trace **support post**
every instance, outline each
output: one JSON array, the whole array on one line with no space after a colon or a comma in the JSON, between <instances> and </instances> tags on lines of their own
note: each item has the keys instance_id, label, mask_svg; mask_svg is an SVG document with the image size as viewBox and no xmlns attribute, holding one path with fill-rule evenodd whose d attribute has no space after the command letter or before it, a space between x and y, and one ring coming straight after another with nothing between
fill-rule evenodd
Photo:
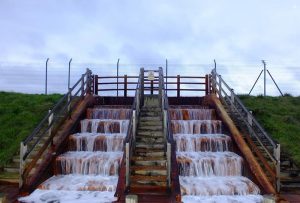
<instances>
[{"instance_id":1,"label":"support post","mask_svg":"<svg viewBox=\"0 0 300 203\"><path fill-rule=\"evenodd\" d=\"M278 193L280 190L280 144L277 144L276 149L274 151L274 155L276 159L276 189Z\"/></svg>"},{"instance_id":2,"label":"support post","mask_svg":"<svg viewBox=\"0 0 300 203\"><path fill-rule=\"evenodd\" d=\"M120 59L118 59L117 64L117 96L118 98L118 94L119 90L118 92L119 88L119 63Z\"/></svg>"},{"instance_id":3,"label":"support post","mask_svg":"<svg viewBox=\"0 0 300 203\"><path fill-rule=\"evenodd\" d=\"M268 73L274 83L279 91L281 95L282 97L283 95L283 94L280 89L278 85L277 84L269 71L268 69L267 71Z\"/></svg>"},{"instance_id":4,"label":"support post","mask_svg":"<svg viewBox=\"0 0 300 203\"><path fill-rule=\"evenodd\" d=\"M23 184L23 175L25 163L25 160L23 159L24 155L27 151L27 145L23 145L25 144L22 142L20 144L20 171L19 184L19 188L21 188Z\"/></svg>"},{"instance_id":5,"label":"support post","mask_svg":"<svg viewBox=\"0 0 300 203\"><path fill-rule=\"evenodd\" d=\"M48 76L48 64L49 58L47 58L46 63L46 69L45 82L45 95L47 95L47 90Z\"/></svg>"},{"instance_id":6,"label":"support post","mask_svg":"<svg viewBox=\"0 0 300 203\"><path fill-rule=\"evenodd\" d=\"M180 97L180 75L177 75L177 97Z\"/></svg>"},{"instance_id":7,"label":"support post","mask_svg":"<svg viewBox=\"0 0 300 203\"><path fill-rule=\"evenodd\" d=\"M85 96L84 95L84 74L82 74L81 79L81 97ZM88 81L87 80L87 82L88 82Z\"/></svg>"},{"instance_id":8,"label":"support post","mask_svg":"<svg viewBox=\"0 0 300 203\"><path fill-rule=\"evenodd\" d=\"M151 85L150 90L150 94L153 95L153 80L151 80L150 83Z\"/></svg>"},{"instance_id":9,"label":"support post","mask_svg":"<svg viewBox=\"0 0 300 203\"><path fill-rule=\"evenodd\" d=\"M72 57L69 61L68 72L68 90L70 87L70 71L71 67Z\"/></svg>"},{"instance_id":10,"label":"support post","mask_svg":"<svg viewBox=\"0 0 300 203\"><path fill-rule=\"evenodd\" d=\"M235 94L234 93L234 89L231 89L231 93L230 97L231 105L232 110L234 111L234 103L235 97L234 99Z\"/></svg>"},{"instance_id":11,"label":"support post","mask_svg":"<svg viewBox=\"0 0 300 203\"><path fill-rule=\"evenodd\" d=\"M128 187L130 183L130 176L129 178L130 174L130 170L129 172L130 168L130 164L129 166L130 159L129 154L130 156L129 152L130 154L129 149L129 143L126 143L125 148L126 164L126 187Z\"/></svg>"},{"instance_id":12,"label":"support post","mask_svg":"<svg viewBox=\"0 0 300 203\"><path fill-rule=\"evenodd\" d=\"M50 126L52 124L54 116L53 112L52 114L50 109L49 111L48 109L48 113L51 113L49 117L48 120L48 126ZM52 125L49 129L48 134L50 138L51 135L53 126L52 128ZM69 111L69 104L68 106L68 113Z\"/></svg>"},{"instance_id":13,"label":"support post","mask_svg":"<svg viewBox=\"0 0 300 203\"><path fill-rule=\"evenodd\" d=\"M250 126L252 126L253 122L252 121L252 111L249 111L247 114L247 120Z\"/></svg>"},{"instance_id":14,"label":"support post","mask_svg":"<svg viewBox=\"0 0 300 203\"><path fill-rule=\"evenodd\" d=\"M71 96L72 98L71 91L71 87L68 92L67 103L68 107L67 108L69 116L70 115L70 111L71 107L70 109L71 105Z\"/></svg>"},{"instance_id":15,"label":"support post","mask_svg":"<svg viewBox=\"0 0 300 203\"><path fill-rule=\"evenodd\" d=\"M168 61L166 58L166 92L168 89Z\"/></svg>"},{"instance_id":16,"label":"support post","mask_svg":"<svg viewBox=\"0 0 300 203\"><path fill-rule=\"evenodd\" d=\"M262 69L261 71L255 82L250 91L248 94L249 95L250 95L257 82L261 75L263 71Z\"/></svg>"},{"instance_id":17,"label":"support post","mask_svg":"<svg viewBox=\"0 0 300 203\"><path fill-rule=\"evenodd\" d=\"M219 78L219 88L218 92L219 94L219 98L222 98L222 79L220 74L218 78Z\"/></svg>"},{"instance_id":18,"label":"support post","mask_svg":"<svg viewBox=\"0 0 300 203\"><path fill-rule=\"evenodd\" d=\"M216 74L217 72L217 66L215 58L214 60L214 68Z\"/></svg>"},{"instance_id":19,"label":"support post","mask_svg":"<svg viewBox=\"0 0 300 203\"><path fill-rule=\"evenodd\" d=\"M124 75L124 97L127 97L127 75Z\"/></svg>"},{"instance_id":20,"label":"support post","mask_svg":"<svg viewBox=\"0 0 300 203\"><path fill-rule=\"evenodd\" d=\"M137 128L136 121L136 110L133 110L132 118L133 120L133 137L135 141L136 133L136 126Z\"/></svg>"},{"instance_id":21,"label":"support post","mask_svg":"<svg viewBox=\"0 0 300 203\"><path fill-rule=\"evenodd\" d=\"M140 77L141 83L141 98L142 96L141 101L141 106L145 105L144 104L144 68L142 68L140 69L140 73L141 79Z\"/></svg>"},{"instance_id":22,"label":"support post","mask_svg":"<svg viewBox=\"0 0 300 203\"><path fill-rule=\"evenodd\" d=\"M168 141L167 146L167 172L168 178L167 176L168 184L169 189L171 186L171 145Z\"/></svg>"},{"instance_id":23,"label":"support post","mask_svg":"<svg viewBox=\"0 0 300 203\"><path fill-rule=\"evenodd\" d=\"M98 91L99 85L98 87L99 84L98 79L99 81L98 75L94 75L94 94L97 95L98 95Z\"/></svg>"},{"instance_id":24,"label":"support post","mask_svg":"<svg viewBox=\"0 0 300 203\"><path fill-rule=\"evenodd\" d=\"M205 94L206 96L209 95L210 90L209 89L209 78L207 74L205 76Z\"/></svg>"}]
</instances>

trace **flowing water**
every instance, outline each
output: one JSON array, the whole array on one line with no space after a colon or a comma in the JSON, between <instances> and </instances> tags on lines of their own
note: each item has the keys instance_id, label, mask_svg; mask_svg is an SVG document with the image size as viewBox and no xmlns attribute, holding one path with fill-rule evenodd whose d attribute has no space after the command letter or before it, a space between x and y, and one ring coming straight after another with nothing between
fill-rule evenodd
<instances>
[{"instance_id":1,"label":"flowing water","mask_svg":"<svg viewBox=\"0 0 300 203\"><path fill-rule=\"evenodd\" d=\"M123 155L123 142L127 132L131 110L126 108L119 109L117 108L96 108L87 110L87 119L81 120L81 132L69 136L68 145L69 143L69 151L58 156L55 162L56 175L50 178L44 182L29 196L18 199L23 202L90 202L111 202L117 200L114 196L118 180L118 173Z\"/></svg>"},{"instance_id":2,"label":"flowing water","mask_svg":"<svg viewBox=\"0 0 300 203\"><path fill-rule=\"evenodd\" d=\"M181 192L183 202L223 203L238 203L243 202L248 203L258 203L263 201L259 188L253 182L247 178L242 176L243 166L243 158L232 152L232 141L230 136L222 134L222 122L219 120L215 120L216 116L214 110L206 108L202 108L190 106L179 106L179 109L174 106L170 110L172 129L177 148L176 157L179 168Z\"/></svg>"}]
</instances>

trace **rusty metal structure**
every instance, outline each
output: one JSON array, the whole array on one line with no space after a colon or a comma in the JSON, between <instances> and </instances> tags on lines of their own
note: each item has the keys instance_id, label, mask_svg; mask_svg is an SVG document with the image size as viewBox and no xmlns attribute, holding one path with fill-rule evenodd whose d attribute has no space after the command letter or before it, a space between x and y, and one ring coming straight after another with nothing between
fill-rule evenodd
<instances>
[{"instance_id":1,"label":"rusty metal structure","mask_svg":"<svg viewBox=\"0 0 300 203\"><path fill-rule=\"evenodd\" d=\"M248 173L260 187L264 194L276 195L280 190L280 144L271 138L260 125L222 78L215 70L204 76L164 76L161 67L157 70L144 70L142 67L138 76L101 76L94 74L88 69L75 84L60 100L39 124L29 137L23 140L20 145L20 188L26 192L30 192L53 173L53 162L56 156L63 152L66 145L66 138L78 128L79 121L83 118L87 108L96 105L131 105L131 113L128 130L124 142L124 152L119 171L119 176L116 193L119 202L124 202L127 194L140 194L140 200L147 202L154 197L146 192L151 190L159 194L156 202L181 202L180 186L178 176L178 168L176 160L175 144L172 134L169 111L169 105L189 104L194 105L207 105L213 107L216 111L217 115L224 123L229 130L237 149L246 161ZM164 139L164 151L166 163L166 185L155 188L149 186L139 190L131 186L134 179L130 174L132 169L131 162L133 158L137 140L137 134L141 109L145 101L145 92L149 95L157 95L162 115L163 122L162 126ZM150 71L155 73L155 78L148 78L147 75ZM187 92L194 92L194 96L182 96ZM174 92L175 96L167 96ZM105 95L108 91L111 95ZM239 121L235 120L238 115Z\"/></svg>"}]
</instances>

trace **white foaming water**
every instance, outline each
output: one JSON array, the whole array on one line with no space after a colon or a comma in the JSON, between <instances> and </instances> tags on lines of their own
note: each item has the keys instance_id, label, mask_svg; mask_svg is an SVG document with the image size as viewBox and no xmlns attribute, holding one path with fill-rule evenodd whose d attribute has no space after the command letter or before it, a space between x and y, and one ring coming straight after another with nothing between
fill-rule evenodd
<instances>
[{"instance_id":1,"label":"white foaming water","mask_svg":"<svg viewBox=\"0 0 300 203\"><path fill-rule=\"evenodd\" d=\"M199 196L185 195L183 196L182 197L182 202L187 203L262 203L263 201L263 197L260 195L245 195L241 196L237 195L232 196L228 195L210 196Z\"/></svg>"},{"instance_id":2,"label":"white foaming water","mask_svg":"<svg viewBox=\"0 0 300 203\"><path fill-rule=\"evenodd\" d=\"M19 198L19 201L27 203L74 203L72 202L81 203L106 203L116 201L117 199L114 195L115 192L101 191L77 191L55 190L44 190L36 189L30 196Z\"/></svg>"},{"instance_id":3,"label":"white foaming water","mask_svg":"<svg viewBox=\"0 0 300 203\"><path fill-rule=\"evenodd\" d=\"M87 174L106 175L104 176L113 175L117 175L119 166L124 152L98 152L78 151L75 152L68 152L61 155L56 159L57 165L60 166L60 170L62 174L71 174L69 173L78 174Z\"/></svg>"},{"instance_id":4,"label":"white foaming water","mask_svg":"<svg viewBox=\"0 0 300 203\"><path fill-rule=\"evenodd\" d=\"M74 140L76 143L76 149L74 150L81 151L122 151L123 147L123 141L126 136L126 134L109 134L89 133L78 133L70 136L70 141L72 144Z\"/></svg>"},{"instance_id":5,"label":"white foaming water","mask_svg":"<svg viewBox=\"0 0 300 203\"><path fill-rule=\"evenodd\" d=\"M222 134L174 134L174 138L176 142L177 150L178 151L180 152L187 151L228 151L231 143L231 139L229 136Z\"/></svg>"},{"instance_id":6,"label":"white foaming water","mask_svg":"<svg viewBox=\"0 0 300 203\"><path fill-rule=\"evenodd\" d=\"M104 109L98 108L90 109L91 112L92 110L92 119L129 119L131 114L132 109L109 109L111 108Z\"/></svg>"},{"instance_id":7,"label":"white foaming water","mask_svg":"<svg viewBox=\"0 0 300 203\"><path fill-rule=\"evenodd\" d=\"M127 133L128 128L129 120L122 120L104 119L85 119L81 121L81 132L84 133L90 132L93 133L98 133L96 132L108 134L111 133Z\"/></svg>"},{"instance_id":8,"label":"white foaming water","mask_svg":"<svg viewBox=\"0 0 300 203\"><path fill-rule=\"evenodd\" d=\"M212 120L212 109L170 109L169 112L170 112L170 116L172 120Z\"/></svg>"},{"instance_id":9,"label":"white foaming water","mask_svg":"<svg viewBox=\"0 0 300 203\"><path fill-rule=\"evenodd\" d=\"M221 195L247 195L251 194L258 195L260 192L259 188L250 180L248 178L241 176L229 176L221 177L217 176L213 177L188 177L180 176L179 178L181 186L181 195L200 195L204 196Z\"/></svg>"},{"instance_id":10,"label":"white foaming water","mask_svg":"<svg viewBox=\"0 0 300 203\"><path fill-rule=\"evenodd\" d=\"M180 171L180 175L187 176L237 176L241 175L242 169L242 158L236 154L232 152L177 152L177 161L179 165Z\"/></svg>"},{"instance_id":11,"label":"white foaming water","mask_svg":"<svg viewBox=\"0 0 300 203\"><path fill-rule=\"evenodd\" d=\"M117 180L118 182L118 176L111 176L89 175L80 175L70 174L68 175L61 175L53 176L49 179L42 183L39 187L39 189L50 190L73 190L84 191L88 190L93 191L107 191L112 192L116 190Z\"/></svg>"},{"instance_id":12,"label":"white foaming water","mask_svg":"<svg viewBox=\"0 0 300 203\"><path fill-rule=\"evenodd\" d=\"M172 129L174 134L214 134L216 133L221 134L222 128L222 122L218 120L173 120L171 121Z\"/></svg>"}]
</instances>

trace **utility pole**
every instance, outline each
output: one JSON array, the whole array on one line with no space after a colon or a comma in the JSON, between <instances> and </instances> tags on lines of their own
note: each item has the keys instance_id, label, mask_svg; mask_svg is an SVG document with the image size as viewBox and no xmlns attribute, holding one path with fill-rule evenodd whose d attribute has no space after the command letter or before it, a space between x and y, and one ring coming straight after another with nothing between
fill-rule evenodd
<instances>
[{"instance_id":1,"label":"utility pole","mask_svg":"<svg viewBox=\"0 0 300 203\"><path fill-rule=\"evenodd\" d=\"M263 59L262 62L264 66L264 98L266 95L266 63Z\"/></svg>"},{"instance_id":2,"label":"utility pole","mask_svg":"<svg viewBox=\"0 0 300 203\"><path fill-rule=\"evenodd\" d=\"M69 65L68 74L68 91L70 88L70 71L71 67L72 57L69 61Z\"/></svg>"},{"instance_id":3,"label":"utility pole","mask_svg":"<svg viewBox=\"0 0 300 203\"><path fill-rule=\"evenodd\" d=\"M48 64L49 58L47 58L46 63L46 71L45 84L45 95L47 95L47 76L48 72L47 74L48 70Z\"/></svg>"}]
</instances>

